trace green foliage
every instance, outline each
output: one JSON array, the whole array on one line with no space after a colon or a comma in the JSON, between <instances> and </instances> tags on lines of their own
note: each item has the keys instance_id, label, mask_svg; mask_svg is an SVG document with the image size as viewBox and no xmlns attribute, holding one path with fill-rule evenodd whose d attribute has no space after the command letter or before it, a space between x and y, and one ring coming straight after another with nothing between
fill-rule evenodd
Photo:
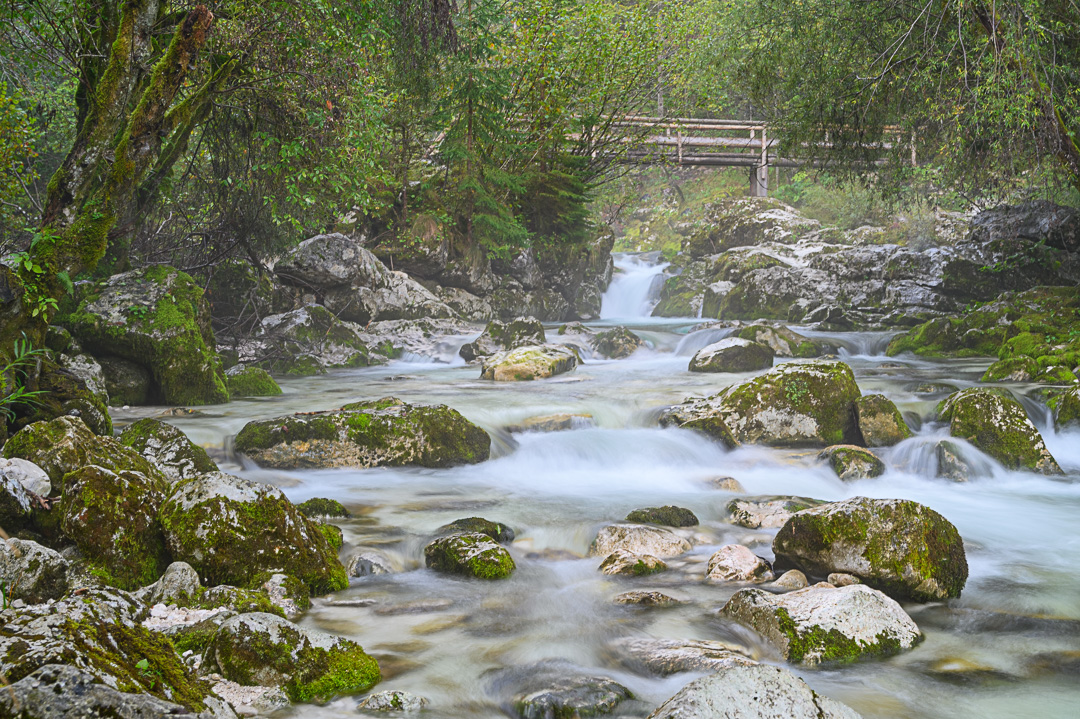
<instances>
[{"instance_id":1,"label":"green foliage","mask_svg":"<svg viewBox=\"0 0 1080 719\"><path fill-rule=\"evenodd\" d=\"M40 406L40 400L46 393L40 390L31 390L27 388L27 382L36 368L37 361L45 355L45 349L33 349L30 342L25 336L14 341L10 359L0 369L0 386L3 390L0 400L0 413L9 423L15 420L19 408Z\"/></svg>"}]
</instances>

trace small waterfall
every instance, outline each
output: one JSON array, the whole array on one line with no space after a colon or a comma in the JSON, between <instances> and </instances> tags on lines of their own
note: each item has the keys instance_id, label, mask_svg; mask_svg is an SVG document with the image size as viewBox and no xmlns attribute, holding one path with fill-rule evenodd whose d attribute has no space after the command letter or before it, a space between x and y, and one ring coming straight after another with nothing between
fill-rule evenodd
<instances>
[{"instance_id":1,"label":"small waterfall","mask_svg":"<svg viewBox=\"0 0 1080 719\"><path fill-rule=\"evenodd\" d=\"M692 356L705 347L729 336L735 331L731 328L727 327L719 327L715 328L708 328L689 333L681 339L674 352L678 356Z\"/></svg>"},{"instance_id":2,"label":"small waterfall","mask_svg":"<svg viewBox=\"0 0 1080 719\"><path fill-rule=\"evenodd\" d=\"M670 263L660 262L658 253L637 254L621 253L613 253L614 264L618 271L603 296L600 314L601 319L648 317L656 303L663 281L662 272Z\"/></svg>"}]
</instances>

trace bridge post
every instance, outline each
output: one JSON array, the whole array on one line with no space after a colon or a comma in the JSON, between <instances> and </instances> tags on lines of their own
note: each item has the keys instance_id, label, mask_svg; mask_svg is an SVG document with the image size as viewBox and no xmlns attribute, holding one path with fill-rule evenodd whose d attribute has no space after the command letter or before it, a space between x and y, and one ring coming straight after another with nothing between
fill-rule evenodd
<instances>
[{"instance_id":1,"label":"bridge post","mask_svg":"<svg viewBox=\"0 0 1080 719\"><path fill-rule=\"evenodd\" d=\"M768 179L769 175L768 152L768 145L766 135L766 130L762 127L761 134L761 150L759 162L756 166L752 167L750 175L750 197L768 197ZM751 132L751 137L753 140L753 132Z\"/></svg>"}]
</instances>

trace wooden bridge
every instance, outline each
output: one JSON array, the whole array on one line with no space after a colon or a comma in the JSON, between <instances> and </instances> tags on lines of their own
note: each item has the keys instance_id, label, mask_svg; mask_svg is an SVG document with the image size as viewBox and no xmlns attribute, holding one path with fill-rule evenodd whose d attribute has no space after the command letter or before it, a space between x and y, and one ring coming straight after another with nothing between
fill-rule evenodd
<instances>
[{"instance_id":1,"label":"wooden bridge","mask_svg":"<svg viewBox=\"0 0 1080 719\"><path fill-rule=\"evenodd\" d=\"M716 119L664 118L628 116L613 121L613 127L625 127L628 133L623 141L628 147L620 156L622 162L647 163L661 162L687 166L746 167L750 172L750 196L768 197L770 168L806 166L808 162L797 158L780 156L780 142L769 134L768 127L764 123ZM874 147L884 150L892 149L893 142L874 143ZM912 142L912 165L916 163L914 147ZM784 148L786 152L796 152L798 148Z\"/></svg>"}]
</instances>

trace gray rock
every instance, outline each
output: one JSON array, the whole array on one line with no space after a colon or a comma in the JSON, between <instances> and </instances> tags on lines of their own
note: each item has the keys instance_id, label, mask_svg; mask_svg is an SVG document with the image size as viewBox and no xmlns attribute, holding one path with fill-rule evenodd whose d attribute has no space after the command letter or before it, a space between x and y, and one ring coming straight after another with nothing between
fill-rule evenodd
<instances>
[{"instance_id":1,"label":"gray rock","mask_svg":"<svg viewBox=\"0 0 1080 719\"><path fill-rule=\"evenodd\" d=\"M892 446L910 437L912 433L894 403L882 394L872 394L858 398L854 405L859 432L866 447L875 447Z\"/></svg>"},{"instance_id":2,"label":"gray rock","mask_svg":"<svg viewBox=\"0 0 1080 719\"><path fill-rule=\"evenodd\" d=\"M260 585L259 589L265 593L271 604L279 608L290 621L297 619L311 606L309 590L305 584L290 576L279 572L273 574Z\"/></svg>"},{"instance_id":3,"label":"gray rock","mask_svg":"<svg viewBox=\"0 0 1080 719\"><path fill-rule=\"evenodd\" d=\"M803 497L756 497L731 500L726 506L730 523L750 529L782 527L792 515L799 511L824 504L824 501Z\"/></svg>"},{"instance_id":4,"label":"gray rock","mask_svg":"<svg viewBox=\"0 0 1080 719\"><path fill-rule=\"evenodd\" d=\"M0 458L0 476L19 482L28 492L44 497L49 497L51 493L51 481L48 474L41 468L32 462L19 458ZM0 526L4 526L1 522Z\"/></svg>"},{"instance_id":5,"label":"gray rock","mask_svg":"<svg viewBox=\"0 0 1080 719\"><path fill-rule=\"evenodd\" d=\"M32 498L23 484L5 473L0 476L0 527L6 528L7 532L13 532L30 526L32 522L31 516Z\"/></svg>"},{"instance_id":6,"label":"gray rock","mask_svg":"<svg viewBox=\"0 0 1080 719\"><path fill-rule=\"evenodd\" d=\"M651 714L650 719L859 719L859 715L846 706L816 693L800 679L782 668L760 664L749 666L730 666L690 683Z\"/></svg>"},{"instance_id":7,"label":"gray rock","mask_svg":"<svg viewBox=\"0 0 1080 719\"><path fill-rule=\"evenodd\" d=\"M636 334L624 327L617 327L598 334L591 338L590 343L593 349L602 356L612 359L619 359L628 357L645 344L643 340Z\"/></svg>"},{"instance_id":8,"label":"gray rock","mask_svg":"<svg viewBox=\"0 0 1080 719\"><path fill-rule=\"evenodd\" d=\"M97 396L105 406L109 406L110 400L105 377L101 366L90 354L77 354L73 355L61 354L58 359L58 364L83 381L88 391Z\"/></svg>"},{"instance_id":9,"label":"gray rock","mask_svg":"<svg viewBox=\"0 0 1080 719\"><path fill-rule=\"evenodd\" d=\"M308 305L285 313L264 317L254 332L253 338L242 343L239 348L239 360L245 364L260 366L275 374L294 375L310 375L322 373L331 368L348 367L359 367L386 362L385 357L370 350L360 335L360 327L339 318L326 308L318 305Z\"/></svg>"},{"instance_id":10,"label":"gray rock","mask_svg":"<svg viewBox=\"0 0 1080 719\"><path fill-rule=\"evenodd\" d=\"M645 576L668 570L667 565L660 559L654 556L646 554L636 554L619 548L607 556L599 566L599 570L606 575Z\"/></svg>"},{"instance_id":11,"label":"gray rock","mask_svg":"<svg viewBox=\"0 0 1080 719\"><path fill-rule=\"evenodd\" d=\"M373 550L366 550L353 555L347 563L347 571L350 577L362 577L366 576L390 574L395 572L394 567L388 556Z\"/></svg>"},{"instance_id":12,"label":"gray rock","mask_svg":"<svg viewBox=\"0 0 1080 719\"><path fill-rule=\"evenodd\" d=\"M681 602L661 592L655 591L629 591L617 595L612 599L615 604L642 606L670 606L682 603Z\"/></svg>"},{"instance_id":13,"label":"gray rock","mask_svg":"<svg viewBox=\"0 0 1080 719\"><path fill-rule=\"evenodd\" d=\"M459 352L460 356L469 361L482 358L506 350L535 345L543 345L546 341L545 331L541 323L533 317L525 317L506 322L491 320L477 339L462 346Z\"/></svg>"},{"instance_id":14,"label":"gray rock","mask_svg":"<svg viewBox=\"0 0 1080 719\"><path fill-rule=\"evenodd\" d=\"M632 637L616 640L608 644L606 649L621 665L634 672L662 676L685 672L711 672L737 665L752 665L756 663L748 656L749 649L742 646L718 641L676 640Z\"/></svg>"},{"instance_id":15,"label":"gray rock","mask_svg":"<svg viewBox=\"0 0 1080 719\"><path fill-rule=\"evenodd\" d=\"M123 430L119 438L121 443L135 450L160 469L172 483L193 479L201 474L218 471L218 467L203 448L191 442L183 431L170 424L149 418L137 421Z\"/></svg>"},{"instance_id":16,"label":"gray rock","mask_svg":"<svg viewBox=\"0 0 1080 719\"><path fill-rule=\"evenodd\" d=\"M12 538L6 541L0 539L0 582L5 597L8 601L22 599L28 603L35 604L61 598L68 590L68 563L58 552L31 541Z\"/></svg>"},{"instance_id":17,"label":"gray rock","mask_svg":"<svg viewBox=\"0 0 1080 719\"><path fill-rule=\"evenodd\" d=\"M473 322L486 322L494 318L495 312L490 303L486 300L459 288L437 286L435 290L435 294L439 300L451 309L456 315Z\"/></svg>"},{"instance_id":18,"label":"gray rock","mask_svg":"<svg viewBox=\"0 0 1080 719\"><path fill-rule=\"evenodd\" d=\"M973 472L969 463L963 459L963 452L959 445L954 442L944 440L935 445L935 455L938 465L937 476L956 482L967 482L972 478Z\"/></svg>"},{"instance_id":19,"label":"gray rock","mask_svg":"<svg viewBox=\"0 0 1080 719\"><path fill-rule=\"evenodd\" d=\"M624 550L634 554L654 556L660 558L669 558L678 556L690 550L691 546L689 541L669 530L657 526L630 524L615 524L602 528L590 546L589 556L601 556L606 557L617 550Z\"/></svg>"},{"instance_id":20,"label":"gray rock","mask_svg":"<svg viewBox=\"0 0 1080 719\"><path fill-rule=\"evenodd\" d=\"M53 719L154 719L167 716L177 719L209 719L210 713L197 714L180 705L146 694L125 693L99 682L94 675L74 667L61 664L49 664L39 668L0 693L0 715L14 717L39 717Z\"/></svg>"},{"instance_id":21,"label":"gray rock","mask_svg":"<svg viewBox=\"0 0 1080 719\"><path fill-rule=\"evenodd\" d=\"M150 372L142 365L120 357L100 355L97 359L101 368L107 392L112 406L136 406L149 404L152 379Z\"/></svg>"},{"instance_id":22,"label":"gray rock","mask_svg":"<svg viewBox=\"0 0 1080 719\"><path fill-rule=\"evenodd\" d=\"M364 309L354 315L338 313L343 318L358 322L394 320L409 320L425 318L451 318L455 316L454 311L431 292L403 272L393 271L387 276L385 285L367 293L363 287L360 291L360 305Z\"/></svg>"},{"instance_id":23,"label":"gray rock","mask_svg":"<svg viewBox=\"0 0 1080 719\"><path fill-rule=\"evenodd\" d=\"M707 566L706 579L718 581L751 582L756 583L769 582L773 580L774 576L769 563L765 560L757 556L747 547L740 545L726 545L711 556Z\"/></svg>"},{"instance_id":24,"label":"gray rock","mask_svg":"<svg viewBox=\"0 0 1080 719\"><path fill-rule=\"evenodd\" d=\"M445 362L451 360L456 338L474 333L475 329L467 323L452 319L441 319L423 318L412 320L387 320L368 323L359 334L360 339L369 347L377 348L382 352L396 356L406 353L417 355Z\"/></svg>"},{"instance_id":25,"label":"gray rock","mask_svg":"<svg viewBox=\"0 0 1080 719\"><path fill-rule=\"evenodd\" d=\"M886 469L884 463L869 450L852 445L833 445L819 453L818 459L827 463L841 480L848 481L877 477L883 475Z\"/></svg>"},{"instance_id":26,"label":"gray rock","mask_svg":"<svg viewBox=\"0 0 1080 719\"><path fill-rule=\"evenodd\" d=\"M689 370L693 372L749 372L772 367L774 352L769 346L737 337L727 337L698 351L690 361Z\"/></svg>"},{"instance_id":27,"label":"gray rock","mask_svg":"<svg viewBox=\"0 0 1080 719\"><path fill-rule=\"evenodd\" d=\"M394 690L378 692L367 697L358 705L357 710L371 712L416 712L427 706L428 702L426 698L401 691Z\"/></svg>"},{"instance_id":28,"label":"gray rock","mask_svg":"<svg viewBox=\"0 0 1080 719\"><path fill-rule=\"evenodd\" d=\"M498 381L523 381L547 378L573 370L578 365L578 355L573 349L560 345L531 345L504 352L499 352L483 359L480 378Z\"/></svg>"},{"instance_id":29,"label":"gray rock","mask_svg":"<svg viewBox=\"0 0 1080 719\"><path fill-rule=\"evenodd\" d=\"M170 564L160 578L153 584L143 588L136 593L140 599L149 605L163 604L168 605L188 606L198 595L202 585L198 574L193 567L185 562L178 561Z\"/></svg>"},{"instance_id":30,"label":"gray rock","mask_svg":"<svg viewBox=\"0 0 1080 719\"><path fill-rule=\"evenodd\" d=\"M827 578L828 583L836 587L843 587L861 583L858 577L849 574L841 573L830 573Z\"/></svg>"},{"instance_id":31,"label":"gray rock","mask_svg":"<svg viewBox=\"0 0 1080 719\"><path fill-rule=\"evenodd\" d=\"M820 584L783 594L773 594L757 589L744 589L736 592L719 613L752 629L762 636L790 662L811 665L827 662L845 662L872 656L888 656L910 648L923 639L920 630L898 603L883 593L863 585L851 585L839 588L826 584Z\"/></svg>"},{"instance_id":32,"label":"gray rock","mask_svg":"<svg viewBox=\"0 0 1080 719\"><path fill-rule=\"evenodd\" d=\"M339 287L381 287L385 285L389 271L375 255L361 247L358 242L340 233L329 233L315 236L301 242L287 257L276 264L275 272L285 282L304 289L321 290Z\"/></svg>"},{"instance_id":33,"label":"gray rock","mask_svg":"<svg viewBox=\"0 0 1080 719\"><path fill-rule=\"evenodd\" d=\"M773 582L772 586L789 590L793 590L802 589L808 586L808 581L804 573L798 570L793 569L787 571Z\"/></svg>"},{"instance_id":34,"label":"gray rock","mask_svg":"<svg viewBox=\"0 0 1080 719\"><path fill-rule=\"evenodd\" d=\"M508 698L509 707L520 719L547 719L551 717L586 717L610 713L622 702L634 696L627 688L607 677L589 675L567 663L549 660L526 666L512 667L494 672L493 679L495 693Z\"/></svg>"}]
</instances>

